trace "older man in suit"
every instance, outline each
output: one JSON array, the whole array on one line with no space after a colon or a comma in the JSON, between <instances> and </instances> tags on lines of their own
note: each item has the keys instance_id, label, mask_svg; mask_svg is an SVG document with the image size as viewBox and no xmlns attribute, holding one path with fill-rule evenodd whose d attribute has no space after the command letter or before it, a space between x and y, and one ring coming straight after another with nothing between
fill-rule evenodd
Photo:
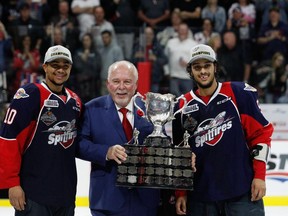
<instances>
[{"instance_id":1,"label":"older man in suit","mask_svg":"<svg viewBox=\"0 0 288 216\"><path fill-rule=\"evenodd\" d=\"M121 112L121 108L126 108L128 111L126 116L133 129L136 128L140 133L138 138L141 145L145 137L153 132L153 125L139 115L139 113L133 103L138 81L138 73L136 67L131 63L127 61L117 61L110 66L108 70L107 87L109 94L92 100L86 104L84 114L82 127L81 127L78 153L78 157L85 160L92 161L90 180L90 190L89 199L91 212L93 216L103 216L107 215L112 216L156 216L160 197L159 189L149 189L121 187L116 186L117 166L126 160L127 156L123 144L127 143L132 137L126 137L121 121L126 118ZM144 110L144 103L140 100L136 102Z\"/></svg>"}]
</instances>

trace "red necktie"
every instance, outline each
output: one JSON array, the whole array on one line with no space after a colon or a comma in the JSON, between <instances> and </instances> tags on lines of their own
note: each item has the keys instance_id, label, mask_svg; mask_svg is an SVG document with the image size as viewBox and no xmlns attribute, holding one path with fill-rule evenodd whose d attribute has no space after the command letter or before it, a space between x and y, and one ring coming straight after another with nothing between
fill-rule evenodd
<instances>
[{"instance_id":1,"label":"red necktie","mask_svg":"<svg viewBox=\"0 0 288 216\"><path fill-rule=\"evenodd\" d=\"M127 120L127 115L126 115L128 111L128 109L124 108L122 108L118 110L123 114L123 116L122 125L127 139L129 142L132 138L132 127L128 119Z\"/></svg>"}]
</instances>

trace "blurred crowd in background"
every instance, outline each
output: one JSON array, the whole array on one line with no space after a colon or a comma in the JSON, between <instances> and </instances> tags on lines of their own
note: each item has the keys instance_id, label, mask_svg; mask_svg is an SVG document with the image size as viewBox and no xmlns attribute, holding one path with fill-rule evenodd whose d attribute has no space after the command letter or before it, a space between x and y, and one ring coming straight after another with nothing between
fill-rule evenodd
<instances>
[{"instance_id":1,"label":"blurred crowd in background","mask_svg":"<svg viewBox=\"0 0 288 216\"><path fill-rule=\"evenodd\" d=\"M178 96L186 92L186 88L181 88L182 84L193 88L193 82L186 72L186 65L190 59L191 47L199 43L209 44L216 52L219 64L218 79L222 81L244 81L258 89L259 96L262 103L288 103L287 81L288 71L288 17L288 0L148 0L12 0L8 1L0 0L0 79L1 95L0 102L8 102L12 99L15 92L21 85L31 82L40 82L44 76L41 66L47 47L58 44L68 47L73 55L73 66L71 76L66 86L77 92L85 103L93 98L107 93L105 83L109 65L116 61L125 59L133 62L136 66L141 62L149 62L151 66L151 91L162 93L170 92Z\"/></svg>"}]
</instances>

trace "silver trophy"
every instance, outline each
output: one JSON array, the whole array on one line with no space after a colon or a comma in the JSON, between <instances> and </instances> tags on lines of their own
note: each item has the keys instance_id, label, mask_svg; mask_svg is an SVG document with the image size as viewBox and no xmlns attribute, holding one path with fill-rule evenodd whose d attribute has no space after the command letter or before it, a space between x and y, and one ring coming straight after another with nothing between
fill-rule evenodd
<instances>
[{"instance_id":1,"label":"silver trophy","mask_svg":"<svg viewBox=\"0 0 288 216\"><path fill-rule=\"evenodd\" d=\"M140 132L135 127L133 134L133 143L123 144L128 156L127 160L118 166L117 181L116 185L126 187L140 187L170 189L176 189L193 190L193 172L191 166L191 157L192 153L188 141L190 136L188 132L183 137L184 146L173 146L172 143L171 138L164 133L164 125L168 122L173 120L175 115L183 110L186 106L186 100L184 96L181 96L177 98L171 94L163 94L148 92L145 98L139 93L135 94L134 103L135 107L143 114L142 116L154 126L152 133L145 138L143 143L139 143L138 138ZM174 113L174 106L182 98L184 103L182 108ZM140 97L145 106L145 112L137 105L136 98Z\"/></svg>"},{"instance_id":2,"label":"silver trophy","mask_svg":"<svg viewBox=\"0 0 288 216\"><path fill-rule=\"evenodd\" d=\"M145 118L153 124L154 128L153 132L148 136L144 142L146 144L150 144L146 142L149 142L153 145L151 142L155 143L155 141L159 141L163 144L163 140L167 140L170 144L170 137L164 134L163 130L163 126L168 122L173 120L175 115L180 112L184 109L186 104L186 98L182 95L176 99L176 96L170 93L166 94L155 93L149 92L145 94L146 98L138 92L134 97L140 97L145 104L146 109L146 113L138 106L134 99L134 103L135 107L144 113L143 117ZM174 106L180 99L184 99L184 106L180 109L174 113Z\"/></svg>"}]
</instances>

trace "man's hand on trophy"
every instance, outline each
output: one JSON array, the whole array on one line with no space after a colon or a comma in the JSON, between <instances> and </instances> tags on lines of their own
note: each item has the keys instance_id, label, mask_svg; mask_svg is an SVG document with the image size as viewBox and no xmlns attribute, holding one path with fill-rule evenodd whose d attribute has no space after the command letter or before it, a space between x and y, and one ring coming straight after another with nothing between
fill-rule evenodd
<instances>
[{"instance_id":1,"label":"man's hand on trophy","mask_svg":"<svg viewBox=\"0 0 288 216\"><path fill-rule=\"evenodd\" d=\"M196 157L195 153L192 152L191 159L191 163L192 171L195 172L196 172L197 168L196 170Z\"/></svg>"},{"instance_id":2,"label":"man's hand on trophy","mask_svg":"<svg viewBox=\"0 0 288 216\"><path fill-rule=\"evenodd\" d=\"M119 164L120 164L127 159L127 154L125 152L125 148L123 146L116 144L118 145L111 146L108 150L106 157L109 160L114 160Z\"/></svg>"}]
</instances>

